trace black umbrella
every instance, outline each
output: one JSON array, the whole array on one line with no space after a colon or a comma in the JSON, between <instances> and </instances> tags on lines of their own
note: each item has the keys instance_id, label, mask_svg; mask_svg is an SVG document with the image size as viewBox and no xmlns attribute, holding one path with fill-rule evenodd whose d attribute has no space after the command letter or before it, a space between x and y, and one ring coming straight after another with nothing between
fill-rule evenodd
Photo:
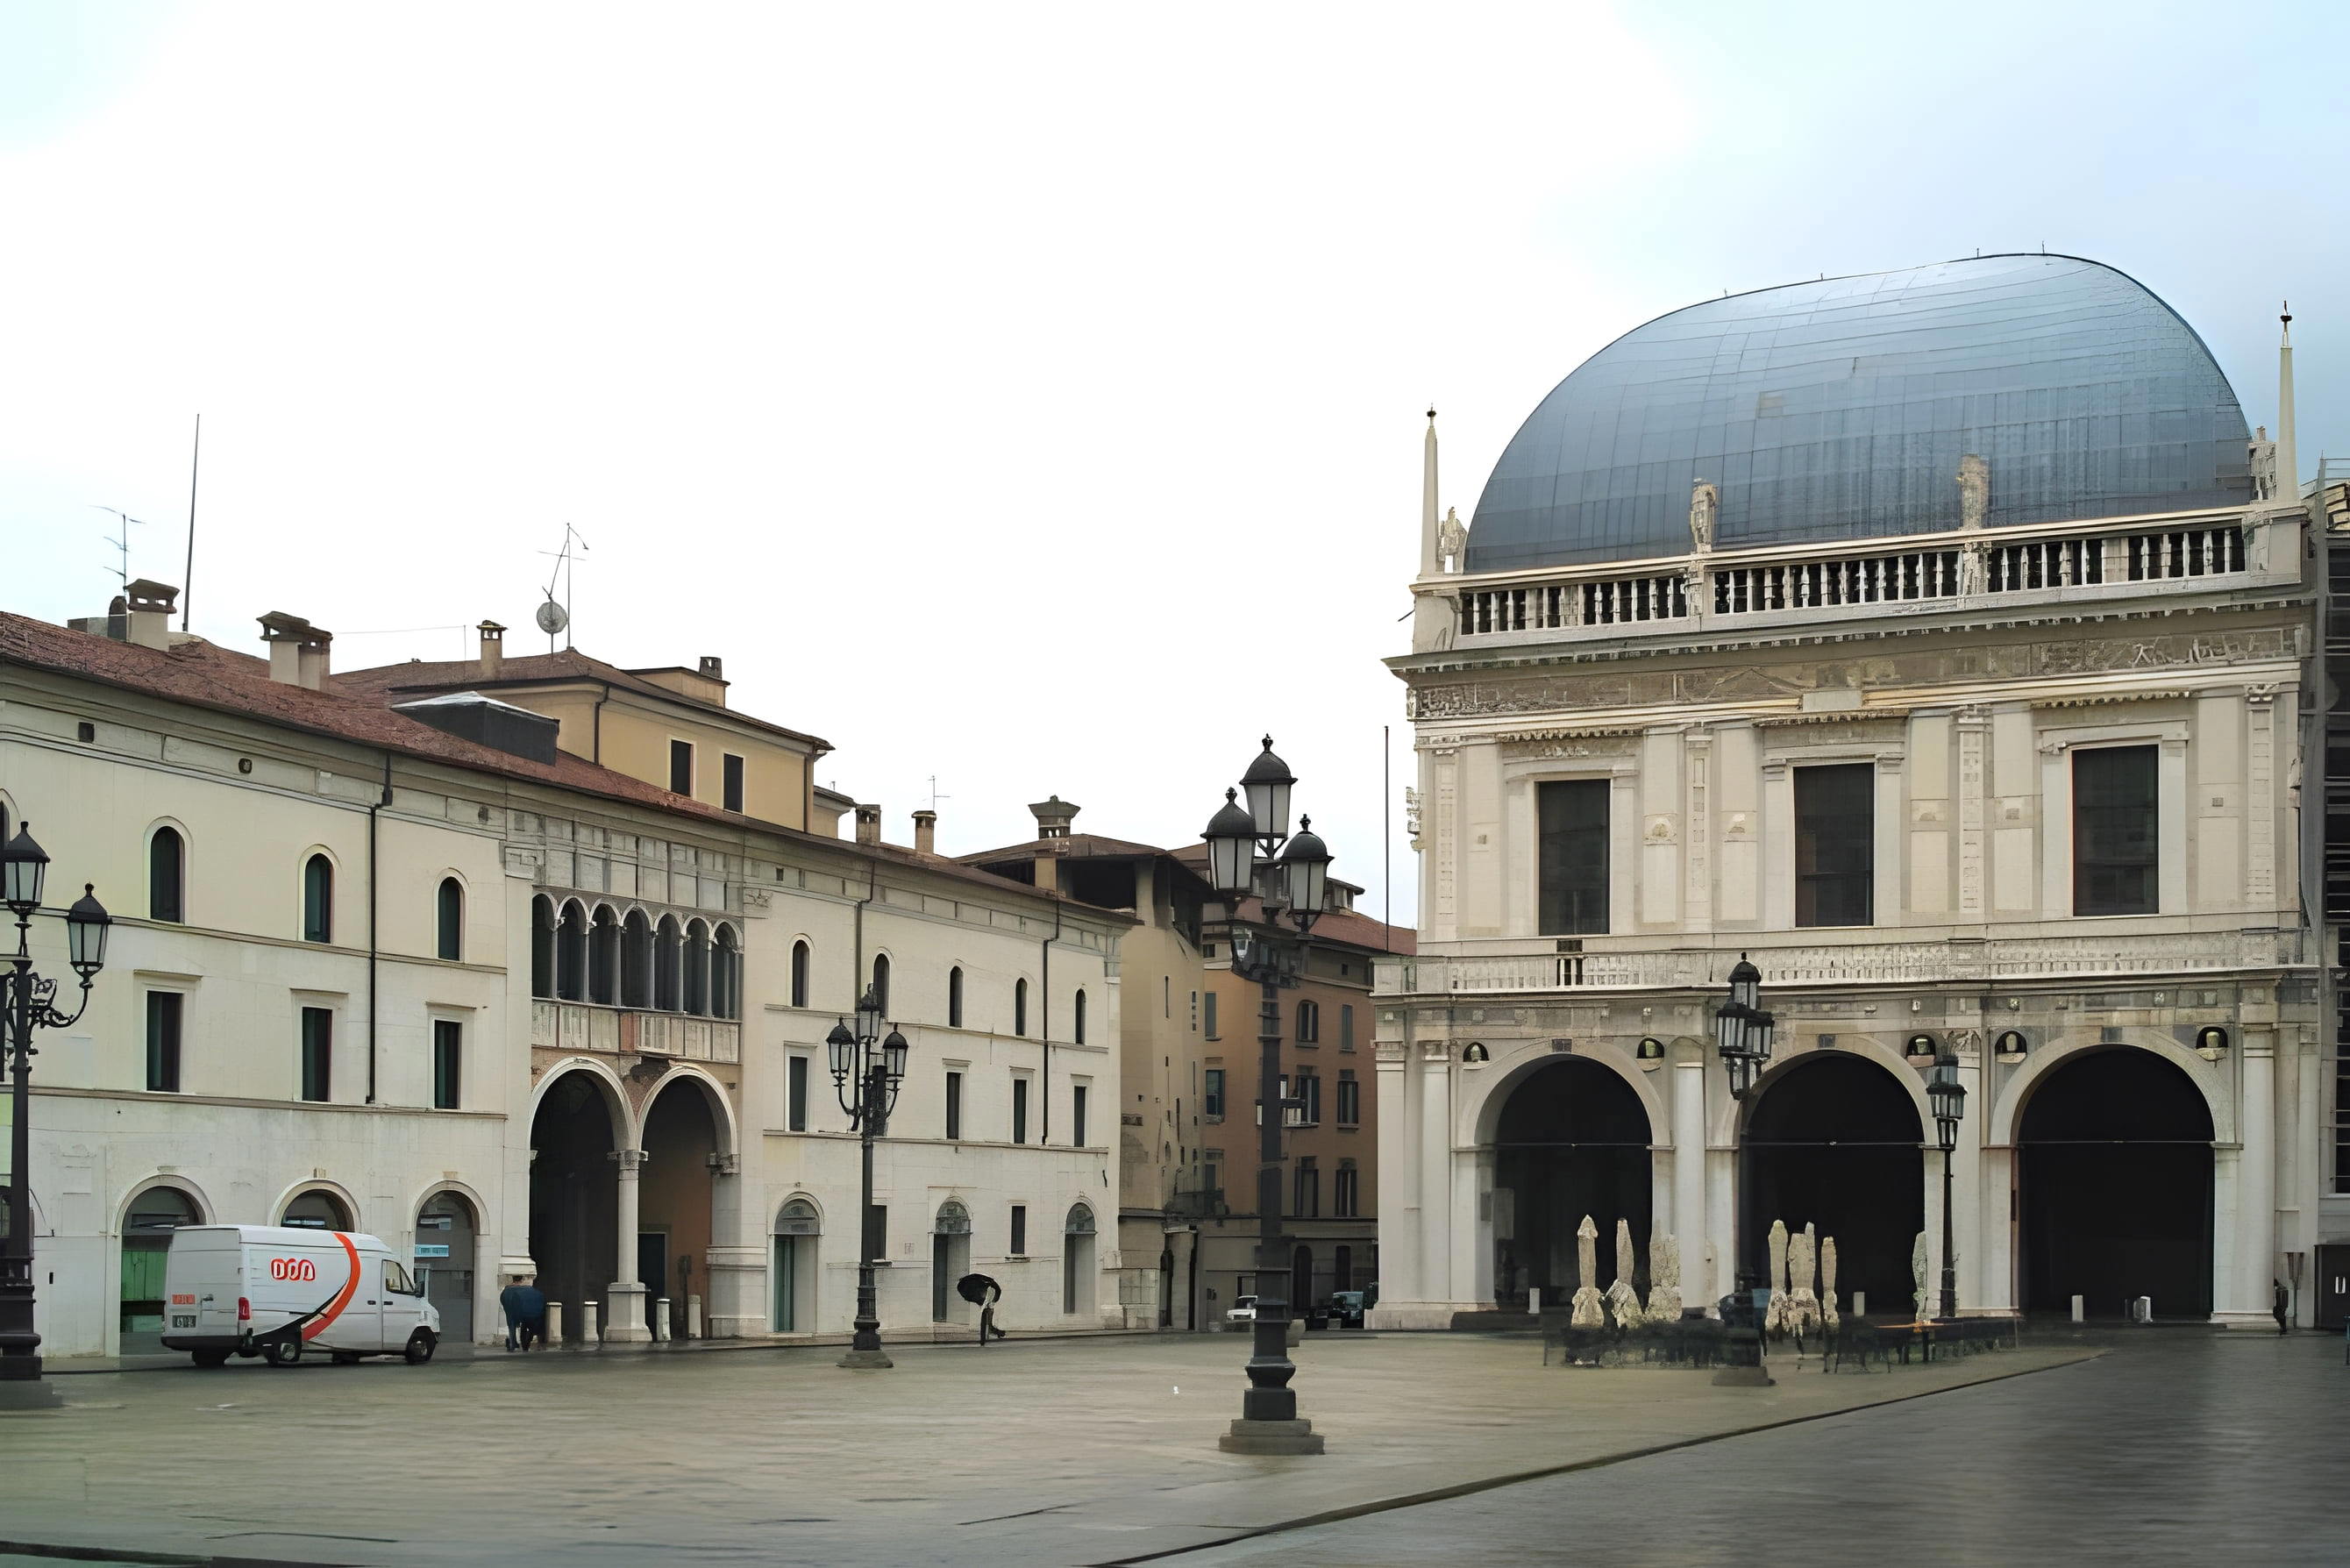
<instances>
[{"instance_id":1,"label":"black umbrella","mask_svg":"<svg viewBox=\"0 0 2350 1568\"><path fill-rule=\"evenodd\" d=\"M967 1302L976 1305L986 1306L1000 1299L1002 1293L1000 1285L991 1277L977 1273L964 1275L957 1283L956 1289L959 1295Z\"/></svg>"}]
</instances>

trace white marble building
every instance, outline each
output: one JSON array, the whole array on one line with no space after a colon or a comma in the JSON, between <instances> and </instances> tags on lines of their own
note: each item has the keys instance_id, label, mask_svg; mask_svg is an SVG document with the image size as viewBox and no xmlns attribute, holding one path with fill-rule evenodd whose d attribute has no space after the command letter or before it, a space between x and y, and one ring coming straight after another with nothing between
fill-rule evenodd
<instances>
[{"instance_id":1,"label":"white marble building","mask_svg":"<svg viewBox=\"0 0 2350 1568\"><path fill-rule=\"evenodd\" d=\"M2286 1254L2311 1247L2322 1177L2317 971L2298 886L2300 724L2312 619L2286 387L2279 441L2254 434L2201 340L2147 290L2109 268L2068 258L2018 255L1797 286L1693 306L1627 334L1562 382L1511 441L1466 526L1440 498L1431 414L1412 652L1393 659L1417 732L1420 956L1379 966L1381 1323L1422 1327L1614 1279L1605 1241L1596 1280L1575 1278L1572 1231L1584 1215L1630 1225L1646 1285L1651 1234L1675 1238L1687 1301L1708 1303L1755 1272L1773 1220L1837 1237L1846 1300L1865 1290L1872 1314L1912 1309L1911 1246L1923 1231L1939 1274L1943 1177L1923 1086L1935 1053L1954 1051L1967 1099L1952 1167L1960 1309L2117 1313L2143 1295L2157 1316L2265 1324ZM1752 1094L1735 1100L1711 1044L1711 1015L1742 952L1761 969L1777 1052Z\"/></svg>"}]
</instances>

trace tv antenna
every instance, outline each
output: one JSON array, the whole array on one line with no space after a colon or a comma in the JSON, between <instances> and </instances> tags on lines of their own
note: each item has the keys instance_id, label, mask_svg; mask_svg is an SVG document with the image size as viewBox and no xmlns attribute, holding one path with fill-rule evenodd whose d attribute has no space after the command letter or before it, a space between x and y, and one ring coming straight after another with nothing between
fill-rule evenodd
<instances>
[{"instance_id":1,"label":"tv antenna","mask_svg":"<svg viewBox=\"0 0 2350 1568\"><path fill-rule=\"evenodd\" d=\"M120 509L92 504L94 509L107 511L120 520L121 534L120 538L109 535L105 536L108 542L118 548L120 562L117 574L126 597L129 579L128 569L128 555L130 545L129 528L133 525L145 525L144 520L133 518Z\"/></svg>"},{"instance_id":2,"label":"tv antenna","mask_svg":"<svg viewBox=\"0 0 2350 1568\"><path fill-rule=\"evenodd\" d=\"M937 788L938 775L932 774L928 780L930 790L930 809L935 811L941 800L953 797L941 794Z\"/></svg>"},{"instance_id":3,"label":"tv antenna","mask_svg":"<svg viewBox=\"0 0 2350 1568\"><path fill-rule=\"evenodd\" d=\"M566 522L564 542L559 552L539 552L555 557L556 563L546 588L544 600L536 612L536 623L550 639L550 653L555 652L555 638L567 632L571 623L570 605L573 597L573 572L577 556L588 553L588 545L571 524ZM558 601L554 588L559 580L564 590ZM572 645L567 635L564 645L567 649Z\"/></svg>"}]
</instances>

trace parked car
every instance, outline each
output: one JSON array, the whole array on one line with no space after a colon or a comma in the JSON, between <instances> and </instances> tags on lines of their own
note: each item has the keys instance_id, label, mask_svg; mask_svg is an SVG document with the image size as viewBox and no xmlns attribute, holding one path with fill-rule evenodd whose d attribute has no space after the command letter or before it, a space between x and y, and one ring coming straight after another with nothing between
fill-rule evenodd
<instances>
[{"instance_id":1,"label":"parked car","mask_svg":"<svg viewBox=\"0 0 2350 1568\"><path fill-rule=\"evenodd\" d=\"M1238 1297L1234 1305L1226 1312L1225 1318L1228 1324L1253 1324L1256 1319L1256 1303L1258 1299L1253 1293Z\"/></svg>"},{"instance_id":2,"label":"parked car","mask_svg":"<svg viewBox=\"0 0 2350 1568\"><path fill-rule=\"evenodd\" d=\"M1363 1291L1335 1292L1330 1298L1330 1313L1333 1320L1340 1328L1361 1328L1365 1313L1370 1303L1366 1298L1370 1293Z\"/></svg>"}]
</instances>

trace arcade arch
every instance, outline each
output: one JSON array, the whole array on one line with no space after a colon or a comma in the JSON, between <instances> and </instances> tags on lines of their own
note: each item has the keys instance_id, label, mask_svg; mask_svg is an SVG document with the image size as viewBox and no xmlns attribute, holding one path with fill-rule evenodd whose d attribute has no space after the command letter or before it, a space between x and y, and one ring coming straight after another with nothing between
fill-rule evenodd
<instances>
[{"instance_id":1,"label":"arcade arch","mask_svg":"<svg viewBox=\"0 0 2350 1568\"><path fill-rule=\"evenodd\" d=\"M1491 1102L1493 1179L1491 1216L1494 1301L1504 1308L1523 1309L1531 1289L1539 1289L1545 1303L1565 1303L1583 1282L1604 1290L1616 1278L1614 1240L1617 1220L1627 1222L1637 1246L1645 1251L1652 1224L1651 1122L1641 1094L1619 1074L1586 1056L1565 1055L1540 1063L1503 1085L1505 1094ZM1586 1214L1599 1231L1594 1280L1579 1280L1576 1231Z\"/></svg>"},{"instance_id":2,"label":"arcade arch","mask_svg":"<svg viewBox=\"0 0 2350 1568\"><path fill-rule=\"evenodd\" d=\"M1838 1243L1838 1293L1846 1300L1862 1292L1876 1308L1900 1310L1912 1303L1912 1248L1926 1225L1924 1136L1912 1085L1877 1061L1846 1051L1813 1051L1797 1056L1762 1079L1744 1106L1739 1185L1740 1272L1760 1282L1767 1278L1769 1232L1774 1220L1797 1232L1809 1221L1818 1236Z\"/></svg>"}]
</instances>

